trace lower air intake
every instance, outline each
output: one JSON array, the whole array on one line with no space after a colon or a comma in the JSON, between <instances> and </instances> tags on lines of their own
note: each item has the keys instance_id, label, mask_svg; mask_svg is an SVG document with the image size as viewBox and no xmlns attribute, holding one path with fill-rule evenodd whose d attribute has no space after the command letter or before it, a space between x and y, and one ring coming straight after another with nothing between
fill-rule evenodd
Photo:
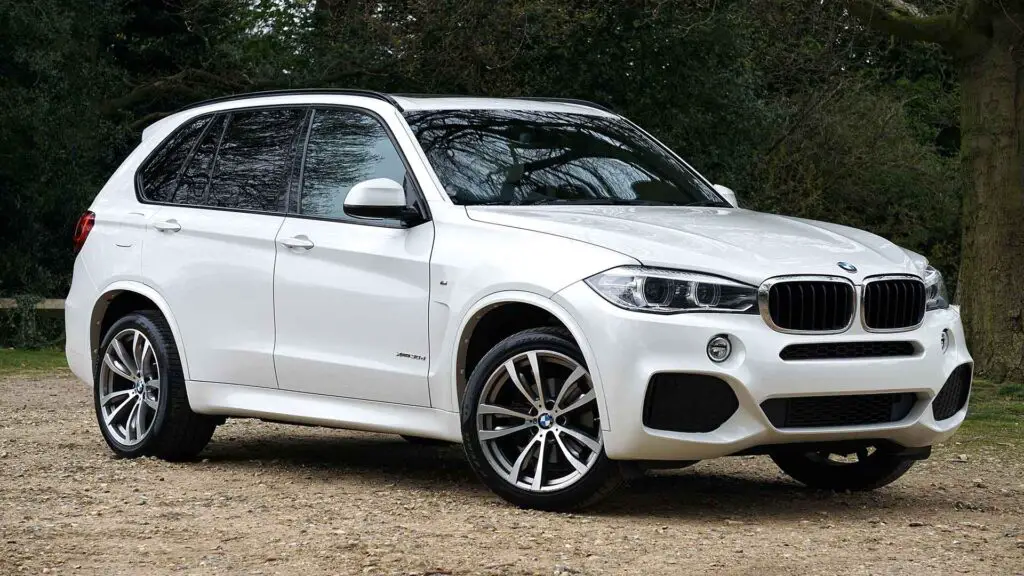
<instances>
[{"instance_id":1,"label":"lower air intake","mask_svg":"<svg viewBox=\"0 0 1024 576\"><path fill-rule=\"evenodd\" d=\"M787 361L843 359L894 357L903 357L912 356L916 353L913 343L908 341L888 341L870 342L857 341L853 342L839 342L795 344L787 346L780 352L780 359Z\"/></svg>"},{"instance_id":2,"label":"lower air intake","mask_svg":"<svg viewBox=\"0 0 1024 576\"><path fill-rule=\"evenodd\" d=\"M769 399L761 403L761 407L773 426L779 429L792 428L855 426L897 422L906 417L914 406L917 398L914 393L892 393L888 394L854 395L844 395L780 398Z\"/></svg>"},{"instance_id":3,"label":"lower air intake","mask_svg":"<svg viewBox=\"0 0 1024 576\"><path fill-rule=\"evenodd\" d=\"M644 426L655 429L679 432L701 433L710 432L718 428L738 410L738 399L730 386L724 380L708 375L677 373L661 373L653 376L649 382L644 402L643 419Z\"/></svg>"},{"instance_id":4,"label":"lower air intake","mask_svg":"<svg viewBox=\"0 0 1024 576\"><path fill-rule=\"evenodd\" d=\"M972 364L964 364L955 368L932 403L934 418L938 421L950 418L963 409L969 398L972 376Z\"/></svg>"}]
</instances>

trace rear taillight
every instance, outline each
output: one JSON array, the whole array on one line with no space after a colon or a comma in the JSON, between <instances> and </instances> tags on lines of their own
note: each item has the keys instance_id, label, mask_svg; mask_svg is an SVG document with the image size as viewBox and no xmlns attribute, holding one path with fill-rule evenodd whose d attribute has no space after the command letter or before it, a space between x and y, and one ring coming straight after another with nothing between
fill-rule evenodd
<instances>
[{"instance_id":1,"label":"rear taillight","mask_svg":"<svg viewBox=\"0 0 1024 576\"><path fill-rule=\"evenodd\" d=\"M77 254L82 248L95 224L95 214L90 211L86 211L78 220L74 230L73 243L74 254Z\"/></svg>"}]
</instances>

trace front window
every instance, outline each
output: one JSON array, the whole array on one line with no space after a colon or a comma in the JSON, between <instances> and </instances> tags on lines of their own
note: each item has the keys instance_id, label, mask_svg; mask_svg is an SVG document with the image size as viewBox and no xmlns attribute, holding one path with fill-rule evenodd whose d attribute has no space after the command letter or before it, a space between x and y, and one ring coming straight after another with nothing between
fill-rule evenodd
<instances>
[{"instance_id":1,"label":"front window","mask_svg":"<svg viewBox=\"0 0 1024 576\"><path fill-rule=\"evenodd\" d=\"M490 110L441 110L408 112L406 118L447 192L456 204L486 204L507 205L530 204L607 204L695 206L730 206L705 181L656 142L624 119L557 112Z\"/></svg>"}]
</instances>

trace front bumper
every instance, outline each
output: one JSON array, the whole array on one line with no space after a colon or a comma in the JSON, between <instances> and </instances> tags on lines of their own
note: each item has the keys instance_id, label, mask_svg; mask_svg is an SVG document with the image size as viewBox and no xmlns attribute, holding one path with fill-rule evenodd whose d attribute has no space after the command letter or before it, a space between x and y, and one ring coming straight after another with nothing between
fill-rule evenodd
<instances>
[{"instance_id":1,"label":"front bumper","mask_svg":"<svg viewBox=\"0 0 1024 576\"><path fill-rule=\"evenodd\" d=\"M596 367L591 367L596 387L602 395L604 447L609 458L624 460L698 460L728 455L764 445L868 439L889 440L905 447L925 447L950 437L964 420L966 406L946 420L935 421L930 404L955 368L972 360L965 346L958 308L927 312L923 325L911 331L883 334L866 332L857 321L847 332L833 335L794 335L772 331L758 315L714 314L658 315L627 311L613 306L580 281L555 294L552 298L575 318L581 329ZM721 378L733 389L740 407L718 429L703 433L676 432L649 428L643 424L644 399L651 376L660 373L706 374ZM777 429L759 406L768 398L913 392L918 398L906 417L892 423L831 427ZM801 343L913 341L917 354L905 357L783 361L778 354L787 345ZM734 350L726 361L717 365L707 357L706 346L712 336L728 334ZM941 334L947 328L952 338L943 352Z\"/></svg>"}]
</instances>

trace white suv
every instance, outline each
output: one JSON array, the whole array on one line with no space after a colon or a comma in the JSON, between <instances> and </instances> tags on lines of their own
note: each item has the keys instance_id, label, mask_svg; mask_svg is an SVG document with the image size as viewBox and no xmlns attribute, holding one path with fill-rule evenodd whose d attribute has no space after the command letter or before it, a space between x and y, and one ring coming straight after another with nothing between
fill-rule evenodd
<instances>
[{"instance_id":1,"label":"white suv","mask_svg":"<svg viewBox=\"0 0 1024 576\"><path fill-rule=\"evenodd\" d=\"M594 104L565 100L401 96L341 90L262 93L209 101L178 112L145 129L141 143L105 185L76 229L77 261L66 305L67 355L72 371L94 389L96 417L106 442L120 456L196 457L227 416L402 434L411 440L461 441L474 471L496 493L520 506L562 510L585 505L611 492L630 471L737 454L769 454L790 476L813 487L866 490L892 482L961 425L973 374L957 307L949 305L941 276L921 257L872 234L842 226L739 209L730 190L712 184L635 124Z\"/></svg>"}]
</instances>

